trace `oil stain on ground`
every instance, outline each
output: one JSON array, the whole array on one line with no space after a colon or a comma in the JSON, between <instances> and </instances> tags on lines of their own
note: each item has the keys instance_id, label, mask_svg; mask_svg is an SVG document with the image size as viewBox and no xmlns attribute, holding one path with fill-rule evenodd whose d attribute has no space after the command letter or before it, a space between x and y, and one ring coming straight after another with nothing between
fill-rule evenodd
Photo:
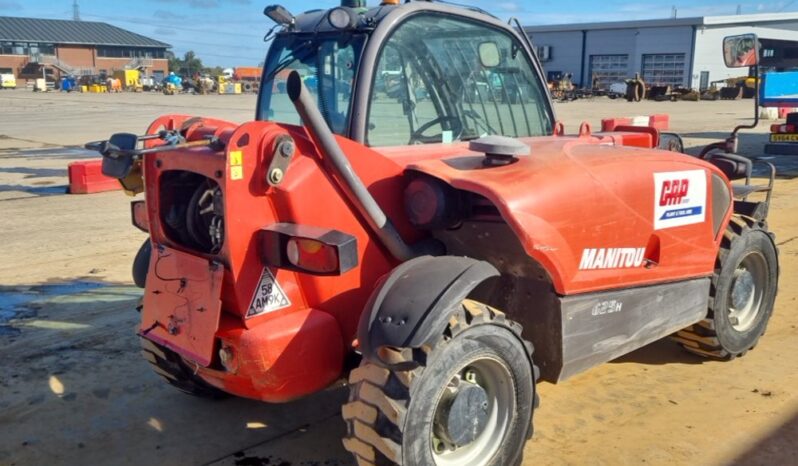
<instances>
[{"instance_id":1,"label":"oil stain on ground","mask_svg":"<svg viewBox=\"0 0 798 466\"><path fill-rule=\"evenodd\" d=\"M336 460L312 461L291 462L278 458L270 456L266 457L248 456L241 452L234 454L235 458L234 464L237 466L343 466L343 464Z\"/></svg>"}]
</instances>

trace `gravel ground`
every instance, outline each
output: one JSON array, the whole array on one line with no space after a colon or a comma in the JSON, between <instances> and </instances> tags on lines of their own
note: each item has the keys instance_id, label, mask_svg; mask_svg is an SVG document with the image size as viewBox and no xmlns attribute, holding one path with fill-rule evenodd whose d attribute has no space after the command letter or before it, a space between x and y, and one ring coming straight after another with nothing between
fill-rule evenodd
<instances>
[{"instance_id":1,"label":"gravel ground","mask_svg":"<svg viewBox=\"0 0 798 466\"><path fill-rule=\"evenodd\" d=\"M255 96L165 96L157 94L35 94L21 91L0 92L0 225L0 244L7 245L0 271L0 465L87 464L353 465L339 442L345 428L338 415L347 390L338 387L286 405L271 405L240 399L210 402L181 395L160 380L140 357L133 330L138 318L134 308L141 293L131 285L131 260L145 236L130 226L128 198L119 192L79 196L64 195L67 163L93 155L78 149L86 141L104 138L116 131L142 131L153 118L164 113L198 114L242 122L254 115ZM798 164L788 157L774 159L780 169L770 222L780 244L782 272L779 298L769 330L755 351L730 363L709 362L687 355L670 341L661 341L557 385L541 384L542 407L536 412L536 436L526 447L526 464L560 465L691 464L713 465L794 464L798 461L798 350L795 277L798 272ZM573 133L583 119L597 129L601 117L669 113L673 130L683 134L690 151L723 136L733 125L750 121L750 102L630 103L597 99L556 105L558 116ZM744 133L741 153L761 156L767 124Z\"/></svg>"}]
</instances>

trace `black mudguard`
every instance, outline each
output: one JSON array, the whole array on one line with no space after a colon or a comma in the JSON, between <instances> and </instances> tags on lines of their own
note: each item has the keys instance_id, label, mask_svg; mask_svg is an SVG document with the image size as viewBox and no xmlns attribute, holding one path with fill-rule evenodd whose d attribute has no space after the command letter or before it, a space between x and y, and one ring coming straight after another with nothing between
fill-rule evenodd
<instances>
[{"instance_id":1,"label":"black mudguard","mask_svg":"<svg viewBox=\"0 0 798 466\"><path fill-rule=\"evenodd\" d=\"M498 270L490 263L466 257L445 256L441 257L423 256L403 263L380 281L367 303L359 322L358 339L363 357L375 363L385 365L375 353L380 347L417 348L430 343L440 337L448 322L450 311L455 309L477 286L489 279L500 275Z\"/></svg>"}]
</instances>

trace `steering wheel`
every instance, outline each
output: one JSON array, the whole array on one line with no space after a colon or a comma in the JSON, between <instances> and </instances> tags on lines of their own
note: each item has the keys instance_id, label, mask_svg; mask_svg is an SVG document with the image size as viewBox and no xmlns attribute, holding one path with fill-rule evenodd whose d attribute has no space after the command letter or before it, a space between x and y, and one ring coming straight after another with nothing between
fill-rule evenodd
<instances>
[{"instance_id":1,"label":"steering wheel","mask_svg":"<svg viewBox=\"0 0 798 466\"><path fill-rule=\"evenodd\" d=\"M463 124L460 118L453 116L441 116L422 125L411 134L409 144L428 143L435 143L442 142L443 133L426 137L423 133L436 125L442 125L446 122L450 123L453 140L457 140L462 135L463 129Z\"/></svg>"}]
</instances>

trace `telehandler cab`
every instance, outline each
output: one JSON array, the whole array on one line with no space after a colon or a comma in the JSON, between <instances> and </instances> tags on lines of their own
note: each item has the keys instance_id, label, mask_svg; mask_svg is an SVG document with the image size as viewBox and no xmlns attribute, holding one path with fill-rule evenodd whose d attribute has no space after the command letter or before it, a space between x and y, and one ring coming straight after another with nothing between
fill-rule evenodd
<instances>
[{"instance_id":1,"label":"telehandler cab","mask_svg":"<svg viewBox=\"0 0 798 466\"><path fill-rule=\"evenodd\" d=\"M749 159L713 150L706 160L656 148L674 146L675 139L650 128L625 127L611 133L592 134L586 123L571 137L555 119L540 63L517 22L510 26L481 11L427 0L366 7L351 5L294 16L280 5L264 11L279 24L266 59L256 120L240 125L209 118L169 115L158 118L143 136L116 134L108 141L88 145L102 152L105 173L119 179L127 191L147 196L132 203L133 224L150 233L134 263L134 279L144 290L139 333L145 356L169 383L190 394L213 397L226 393L270 402L284 402L316 392L347 376L352 394L342 411L349 430L343 443L361 465L520 465L537 403L536 380L557 382L669 335L692 353L720 360L734 359L755 346L773 310L778 278L777 251L766 221L768 203L741 200L751 194ZM746 177L742 188L729 181Z\"/></svg>"}]
</instances>

